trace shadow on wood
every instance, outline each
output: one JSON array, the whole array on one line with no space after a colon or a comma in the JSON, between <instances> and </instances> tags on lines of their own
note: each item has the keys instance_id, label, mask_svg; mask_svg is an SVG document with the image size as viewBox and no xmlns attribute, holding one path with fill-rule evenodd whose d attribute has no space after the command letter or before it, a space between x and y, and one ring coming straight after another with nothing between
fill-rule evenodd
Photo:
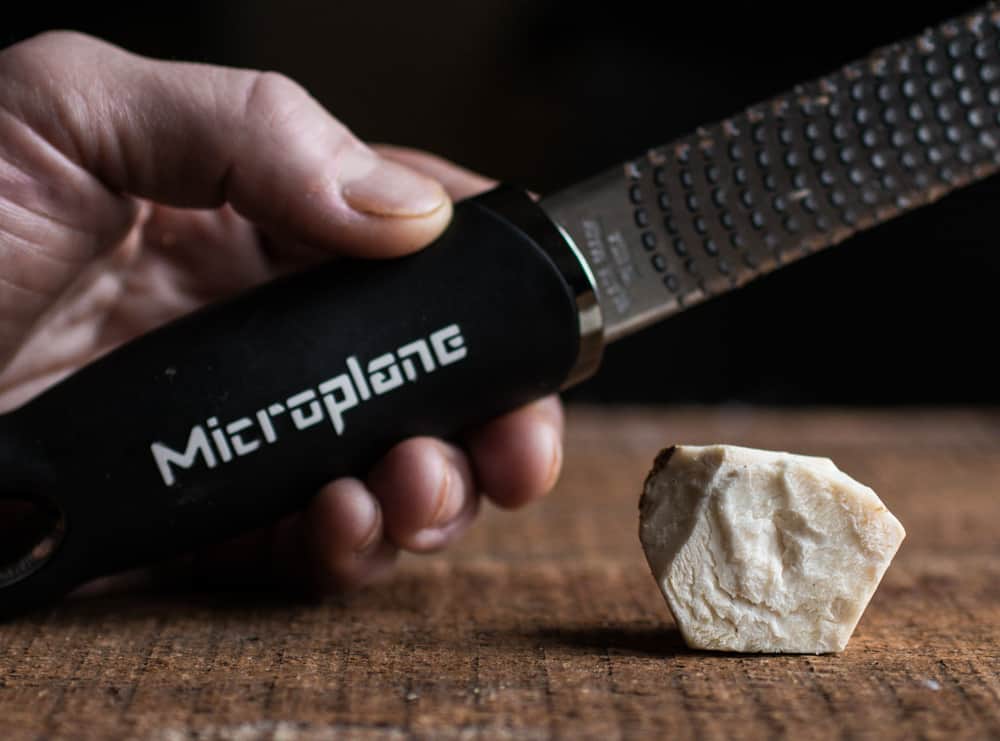
<instances>
[{"instance_id":1,"label":"shadow on wood","mask_svg":"<svg viewBox=\"0 0 1000 741\"><path fill-rule=\"evenodd\" d=\"M678 629L672 626L651 628L647 627L640 628L624 626L619 628L613 627L587 627L545 628L534 633L544 644L553 644L565 648L582 649L590 652L601 653L613 650L616 654L640 657L668 658L683 654L693 653L686 646Z\"/></svg>"}]
</instances>

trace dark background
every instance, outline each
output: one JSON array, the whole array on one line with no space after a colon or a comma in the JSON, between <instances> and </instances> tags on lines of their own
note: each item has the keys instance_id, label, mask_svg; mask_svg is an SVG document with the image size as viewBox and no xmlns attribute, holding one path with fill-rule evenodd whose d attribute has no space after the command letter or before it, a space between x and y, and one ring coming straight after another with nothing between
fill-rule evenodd
<instances>
[{"instance_id":1,"label":"dark background","mask_svg":"<svg viewBox=\"0 0 1000 741\"><path fill-rule=\"evenodd\" d=\"M44 29L62 27L86 31L149 55L279 70L295 78L364 138L425 147L498 178L518 182L543 193L643 151L867 53L872 49L979 5L956 0L932 4L843 0L836 3L587 3L576 0L423 0L416 2L261 0L176 1L164 4L77 3L67 8L41 3L5 11L2 46ZM736 401L794 403L997 403L1000 396L995 360L997 283L1000 276L1000 181L995 179L953 195L935 207L905 217L609 348L601 374L572 393L578 399L626 401Z\"/></svg>"}]
</instances>

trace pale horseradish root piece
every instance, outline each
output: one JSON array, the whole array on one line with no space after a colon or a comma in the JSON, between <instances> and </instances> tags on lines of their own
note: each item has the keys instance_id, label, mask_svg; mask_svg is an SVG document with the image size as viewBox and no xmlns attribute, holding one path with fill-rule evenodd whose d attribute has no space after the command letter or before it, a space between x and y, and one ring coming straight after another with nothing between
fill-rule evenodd
<instances>
[{"instance_id":1,"label":"pale horseradish root piece","mask_svg":"<svg viewBox=\"0 0 1000 741\"><path fill-rule=\"evenodd\" d=\"M842 651L906 533L874 492L839 470L829 459L719 445L706 447L680 446L662 451L646 481L640 504L640 539L650 566L687 644L694 649L778 653L822 653Z\"/></svg>"}]
</instances>

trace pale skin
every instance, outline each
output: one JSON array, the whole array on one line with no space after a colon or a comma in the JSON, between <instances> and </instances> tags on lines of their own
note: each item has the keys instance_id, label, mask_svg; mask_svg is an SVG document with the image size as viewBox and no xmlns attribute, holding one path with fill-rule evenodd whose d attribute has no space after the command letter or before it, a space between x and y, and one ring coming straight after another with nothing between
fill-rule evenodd
<instances>
[{"instance_id":1,"label":"pale skin","mask_svg":"<svg viewBox=\"0 0 1000 741\"><path fill-rule=\"evenodd\" d=\"M81 34L54 31L0 51L0 413L16 407L95 357L169 320L288 271L338 257L389 258L420 250L448 225L454 200L488 189L493 182L421 151L364 144L294 82L275 74L145 59ZM424 554L448 546L471 525L483 495L502 508L518 508L546 494L555 483L561 466L563 417L559 401L553 396L506 415L469 434L459 446L429 437L404 440L362 477L333 480L316 493L306 509L267 529L194 555L198 573L213 583L260 581L322 593L359 587L387 575L401 550Z\"/></svg>"}]
</instances>

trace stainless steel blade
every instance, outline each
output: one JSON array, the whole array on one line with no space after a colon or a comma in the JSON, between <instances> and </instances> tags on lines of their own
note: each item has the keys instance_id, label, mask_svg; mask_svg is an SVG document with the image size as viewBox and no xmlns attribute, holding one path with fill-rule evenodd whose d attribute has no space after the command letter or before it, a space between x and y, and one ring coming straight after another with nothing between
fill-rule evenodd
<instances>
[{"instance_id":1,"label":"stainless steel blade","mask_svg":"<svg viewBox=\"0 0 1000 741\"><path fill-rule=\"evenodd\" d=\"M1000 4L994 4L930 30L915 39L889 46L826 77L805 84L722 122L710 125L610 171L544 199L541 204L592 270L603 316L605 341L612 341L714 295L722 294L778 267L839 242L856 233L935 200L957 188L990 175L1000 167Z\"/></svg>"}]
</instances>

